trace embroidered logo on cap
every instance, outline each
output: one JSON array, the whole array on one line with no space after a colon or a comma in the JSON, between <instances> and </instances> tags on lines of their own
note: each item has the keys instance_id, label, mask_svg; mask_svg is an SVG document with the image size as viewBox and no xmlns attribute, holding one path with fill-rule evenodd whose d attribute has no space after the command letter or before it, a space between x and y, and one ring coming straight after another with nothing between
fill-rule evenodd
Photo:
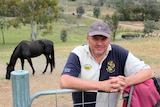
<instances>
[{"instance_id":1,"label":"embroidered logo on cap","mask_svg":"<svg viewBox=\"0 0 160 107\"><path fill-rule=\"evenodd\" d=\"M98 29L101 30L101 26L99 26Z\"/></svg>"}]
</instances>

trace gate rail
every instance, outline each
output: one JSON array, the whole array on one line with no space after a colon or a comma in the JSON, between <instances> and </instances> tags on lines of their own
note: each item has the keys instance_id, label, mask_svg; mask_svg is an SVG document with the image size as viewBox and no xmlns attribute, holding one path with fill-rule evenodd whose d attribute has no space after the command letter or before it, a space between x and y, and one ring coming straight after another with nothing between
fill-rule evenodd
<instances>
[{"instance_id":1,"label":"gate rail","mask_svg":"<svg viewBox=\"0 0 160 107\"><path fill-rule=\"evenodd\" d=\"M47 90L37 92L34 94L30 96L29 87L29 72L24 70L19 70L11 72L12 86L13 102L13 107L31 107L31 105L34 99L40 96L44 95L59 94L69 93L73 92L77 92L79 90L69 89L63 89ZM57 105L55 106L57 107Z\"/></svg>"},{"instance_id":2,"label":"gate rail","mask_svg":"<svg viewBox=\"0 0 160 107\"><path fill-rule=\"evenodd\" d=\"M40 96L42 96L42 95L51 95L51 94L65 94L65 93L77 92L78 90L74 90L74 89L55 89L55 90L44 90L44 91L40 91L32 95L30 98L30 104L29 107L31 107L31 105L34 99ZM56 103L56 107L57 107L57 103ZM57 102L57 101L56 102Z\"/></svg>"}]
</instances>

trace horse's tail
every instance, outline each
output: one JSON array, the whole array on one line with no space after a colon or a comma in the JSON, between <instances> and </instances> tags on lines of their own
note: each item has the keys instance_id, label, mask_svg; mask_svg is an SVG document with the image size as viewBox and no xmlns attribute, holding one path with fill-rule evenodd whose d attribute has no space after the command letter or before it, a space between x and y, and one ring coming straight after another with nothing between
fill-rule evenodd
<instances>
[{"instance_id":1,"label":"horse's tail","mask_svg":"<svg viewBox=\"0 0 160 107\"><path fill-rule=\"evenodd\" d=\"M54 48L54 44L52 44L52 48L51 59L52 64L55 69L55 61Z\"/></svg>"}]
</instances>

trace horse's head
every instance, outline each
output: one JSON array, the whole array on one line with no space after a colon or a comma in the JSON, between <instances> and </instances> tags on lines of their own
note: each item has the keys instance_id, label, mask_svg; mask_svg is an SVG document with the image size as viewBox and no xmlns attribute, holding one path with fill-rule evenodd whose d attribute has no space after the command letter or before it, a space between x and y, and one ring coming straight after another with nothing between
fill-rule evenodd
<instances>
[{"instance_id":1,"label":"horse's head","mask_svg":"<svg viewBox=\"0 0 160 107\"><path fill-rule=\"evenodd\" d=\"M14 72L14 68L15 67L11 66L8 65L6 69L7 70L6 75L6 79L10 79L11 73L13 70Z\"/></svg>"}]
</instances>

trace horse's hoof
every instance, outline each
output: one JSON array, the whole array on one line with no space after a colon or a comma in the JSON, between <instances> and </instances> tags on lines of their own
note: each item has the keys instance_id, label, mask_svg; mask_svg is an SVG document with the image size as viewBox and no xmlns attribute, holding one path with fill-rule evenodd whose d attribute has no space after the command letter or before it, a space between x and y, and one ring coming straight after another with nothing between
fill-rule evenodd
<instances>
[{"instance_id":1,"label":"horse's hoof","mask_svg":"<svg viewBox=\"0 0 160 107\"><path fill-rule=\"evenodd\" d=\"M9 80L10 80L10 76L8 75L6 75L6 79Z\"/></svg>"},{"instance_id":2,"label":"horse's hoof","mask_svg":"<svg viewBox=\"0 0 160 107\"><path fill-rule=\"evenodd\" d=\"M10 78L6 78L6 80L10 80Z\"/></svg>"}]
</instances>

